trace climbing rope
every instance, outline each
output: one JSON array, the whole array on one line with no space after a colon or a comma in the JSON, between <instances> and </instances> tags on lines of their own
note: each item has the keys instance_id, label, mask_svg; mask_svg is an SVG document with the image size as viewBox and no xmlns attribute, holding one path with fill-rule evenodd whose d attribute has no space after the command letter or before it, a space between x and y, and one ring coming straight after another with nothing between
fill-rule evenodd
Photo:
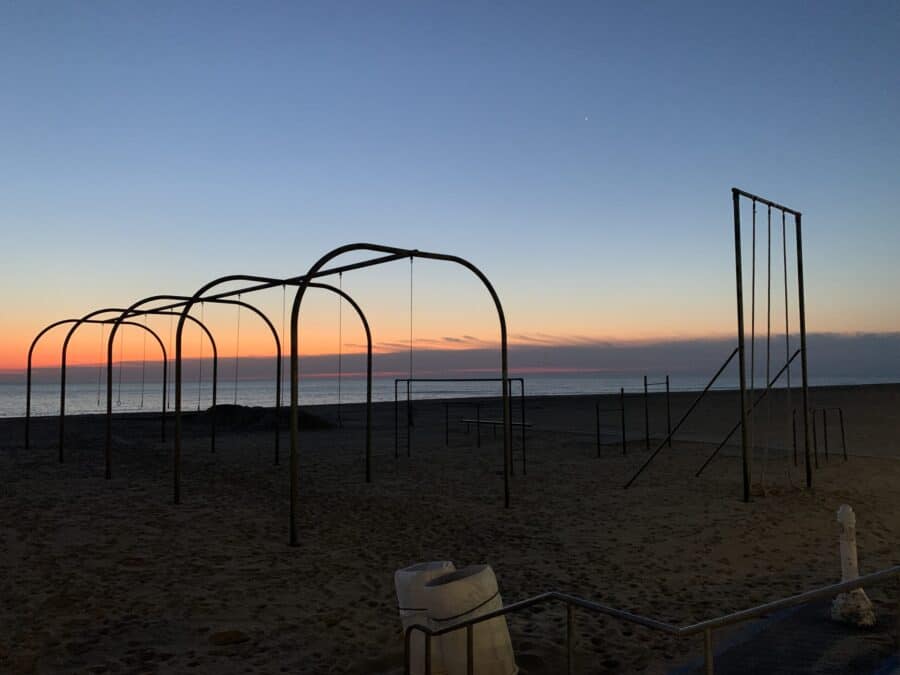
<instances>
[{"instance_id":1,"label":"climbing rope","mask_svg":"<svg viewBox=\"0 0 900 675\"><path fill-rule=\"evenodd\" d=\"M240 329L241 305L237 305L237 312L236 342L235 353L234 376L234 404L237 405L238 391L239 356L240 342ZM238 294L238 301L240 301L242 295Z\"/></svg>"},{"instance_id":2,"label":"climbing rope","mask_svg":"<svg viewBox=\"0 0 900 675\"><path fill-rule=\"evenodd\" d=\"M143 409L144 405L145 386L146 378L146 341L148 329L147 320L147 316L145 313L144 318L144 327L142 339L142 356L141 379L141 388L139 409Z\"/></svg>"},{"instance_id":3,"label":"climbing rope","mask_svg":"<svg viewBox=\"0 0 900 675\"><path fill-rule=\"evenodd\" d=\"M202 406L201 402L202 392L203 357L203 332L201 328L198 334L199 348L198 389L197 410L200 411ZM205 303L201 302L201 323L205 324Z\"/></svg>"},{"instance_id":4,"label":"climbing rope","mask_svg":"<svg viewBox=\"0 0 900 675\"><path fill-rule=\"evenodd\" d=\"M122 369L124 358L124 329L119 337L120 343L118 376L117 389L117 400L116 405L121 407Z\"/></svg>"},{"instance_id":5,"label":"climbing rope","mask_svg":"<svg viewBox=\"0 0 900 675\"><path fill-rule=\"evenodd\" d=\"M101 381L103 369L103 351L105 328L105 324L101 323L100 326L100 340L98 356L97 394L97 407L99 408L101 404Z\"/></svg>"},{"instance_id":6,"label":"climbing rope","mask_svg":"<svg viewBox=\"0 0 900 675\"><path fill-rule=\"evenodd\" d=\"M342 378L342 314L343 297L339 292L338 297L338 351L337 384L337 413L338 427L342 429L342 419L341 410L342 394L341 390ZM339 271L339 290L342 290L342 273Z\"/></svg>"}]
</instances>

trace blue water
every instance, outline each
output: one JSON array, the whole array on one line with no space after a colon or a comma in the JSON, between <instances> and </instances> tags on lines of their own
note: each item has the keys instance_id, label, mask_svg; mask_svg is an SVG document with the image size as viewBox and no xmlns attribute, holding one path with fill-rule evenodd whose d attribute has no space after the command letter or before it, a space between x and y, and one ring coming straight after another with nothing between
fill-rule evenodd
<instances>
[{"instance_id":1,"label":"blue water","mask_svg":"<svg viewBox=\"0 0 900 675\"><path fill-rule=\"evenodd\" d=\"M634 394L643 390L642 376L573 373L525 376L526 395L616 394L621 387ZM162 394L161 383L148 383L142 388L139 382L125 382L113 385L113 406L115 412L155 411L161 408ZM254 380L238 381L236 398L234 380L220 380L217 396L218 403L236 403L247 406L273 406L275 401L275 385L273 381ZM411 384L414 399L441 398L500 395L500 382L439 383L433 382L419 382ZM106 403L105 392L93 384L80 383L67 385L66 414L84 414L104 412ZM329 376L301 379L300 396L301 405L332 404L338 402L338 380ZM60 402L59 384L42 384L33 385L32 400L32 415L58 415ZM0 417L20 417L25 415L25 384L0 384ZM184 407L188 410L208 407L212 401L211 383L205 382L198 389L198 382L185 382L183 394ZM365 401L365 378L343 377L340 383L340 400L344 403ZM896 377L874 378L832 377L811 378L810 385L866 384L896 382ZM697 391L707 384L706 377L685 375L671 377L671 391ZM394 377L376 377L373 383L373 400L378 401L394 401ZM736 378L723 376L716 384L716 389L732 389L737 387ZM519 383L513 382L512 393L518 395ZM168 397L170 410L172 406L172 388L170 384ZM401 384L400 397L405 398L405 384ZM665 386L655 386L650 391L663 391ZM289 392L285 386L283 401L287 401Z\"/></svg>"}]
</instances>

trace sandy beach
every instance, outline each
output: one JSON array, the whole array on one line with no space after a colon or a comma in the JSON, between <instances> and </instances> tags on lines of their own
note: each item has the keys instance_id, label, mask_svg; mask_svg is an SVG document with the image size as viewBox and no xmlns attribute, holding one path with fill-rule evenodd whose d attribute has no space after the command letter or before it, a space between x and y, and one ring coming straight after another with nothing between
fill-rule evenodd
<instances>
[{"instance_id":1,"label":"sandy beach","mask_svg":"<svg viewBox=\"0 0 900 675\"><path fill-rule=\"evenodd\" d=\"M157 418L136 416L115 420L113 480L103 479L103 417L85 416L67 419L67 462L56 462L56 418L36 418L31 451L22 448L22 420L0 420L0 598L0 671L15 673L402 673L403 642L393 585L394 570L422 560L453 560L457 566L486 562L494 568L506 603L549 590L560 590L680 625L712 617L840 580L836 509L846 502L856 510L861 572L871 572L897 563L900 534L900 385L813 389L811 406L843 408L849 461L844 463L834 421L827 462L822 437L814 490L803 490L803 469L793 466L785 392L776 392L770 409L758 408L754 476L765 480L748 505L740 500L740 461L732 445L697 479L693 474L736 420L736 394L717 391L631 490L621 487L648 455L643 442L643 405L638 397L627 403L628 452L623 456L615 413L603 422L603 449L597 458L593 397L546 397L527 400L527 476L516 471L510 510L502 507L502 444L485 428L480 449L459 419L468 413L452 407L449 446L444 443L444 408L440 401L416 402L411 456L394 457L394 407L376 405L373 483L364 481L362 406L344 406L344 426L301 433L300 546L288 547L288 434L282 434L281 465L274 466L272 434L267 423L220 426L217 453L211 454L203 420L188 421L183 464L183 504L172 505L171 442L161 443ZM577 673L693 672L703 641L680 640L607 618L578 614ZM510 617L510 631L522 674L564 672L565 611L561 606L545 606ZM871 588L880 623L872 633L857 637L859 663L876 664L889 654L896 587ZM807 655L797 648L796 659L810 658L808 672L839 672L847 651ZM657 393L649 403L654 447L665 429L665 400ZM673 419L691 403L693 393L672 395ZM333 406L311 411L333 422ZM494 417L497 402L484 403L484 417ZM602 407L616 407L617 397L601 397Z\"/></svg>"}]
</instances>

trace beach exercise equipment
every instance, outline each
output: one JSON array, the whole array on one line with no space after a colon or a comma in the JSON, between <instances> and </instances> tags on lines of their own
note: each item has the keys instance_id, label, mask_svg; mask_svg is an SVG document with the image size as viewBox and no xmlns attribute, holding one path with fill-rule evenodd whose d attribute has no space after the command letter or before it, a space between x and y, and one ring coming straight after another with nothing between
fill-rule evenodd
<instances>
[{"instance_id":1,"label":"beach exercise equipment","mask_svg":"<svg viewBox=\"0 0 900 675\"><path fill-rule=\"evenodd\" d=\"M298 278L298 286L292 305L290 322L291 332L291 403L290 426L291 450L290 485L290 545L297 545L299 430L297 415L299 404L299 363L298 348L299 344L298 321L302 300L308 287L316 278L384 264L408 258L421 258L450 262L464 267L477 276L491 297L497 312L500 331L500 374L503 403L503 424L504 506L509 508L510 498L509 480L512 460L511 451L511 423L509 388L507 328L505 316L500 299L488 278L473 264L458 256L365 243L357 243L339 247L325 254L314 264L304 276ZM355 252L366 252L376 257L341 266L328 268L327 264L339 256ZM367 452L367 476L369 472L370 457Z\"/></svg>"},{"instance_id":2,"label":"beach exercise equipment","mask_svg":"<svg viewBox=\"0 0 900 675\"><path fill-rule=\"evenodd\" d=\"M813 451L815 468L819 468L819 464L817 420L820 415L822 419L822 427L824 456L826 463L829 461L829 436L828 413L830 411L838 414L843 460L847 462L848 458L843 412L843 409L839 407L833 407L829 408L813 408L810 410L811 420L811 424L813 431Z\"/></svg>"},{"instance_id":3,"label":"beach exercise equipment","mask_svg":"<svg viewBox=\"0 0 900 675\"><path fill-rule=\"evenodd\" d=\"M619 397L620 403L618 408L601 408L599 400L595 402L595 418L596 440L597 457L600 458L602 445L601 436L601 415L608 414L618 413L620 418L622 455L627 455L626 417L625 396L624 387L620 388ZM646 396L646 375L645 377L645 398ZM648 423L648 437L649 439L649 421Z\"/></svg>"},{"instance_id":4,"label":"beach exercise equipment","mask_svg":"<svg viewBox=\"0 0 900 675\"><path fill-rule=\"evenodd\" d=\"M144 392L146 376L146 330L143 334L142 356L141 375L141 387L139 408L143 410L144 402ZM144 317L144 324L147 325L147 314Z\"/></svg>"},{"instance_id":5,"label":"beach exercise equipment","mask_svg":"<svg viewBox=\"0 0 900 675\"><path fill-rule=\"evenodd\" d=\"M671 448L671 413L670 390L670 378L668 373L663 381L655 382L648 382L648 376L644 374L643 379L644 421L645 425L645 449L650 451L650 425L649 402L649 387L665 386L668 448Z\"/></svg>"},{"instance_id":6,"label":"beach exercise equipment","mask_svg":"<svg viewBox=\"0 0 900 675\"><path fill-rule=\"evenodd\" d=\"M122 312L122 308L104 308L90 313L79 319L68 320L61 323L73 323L64 340L62 350L60 362L60 383L59 448L59 454L62 459L65 437L66 388L67 360L68 345L75 332L82 324L95 322L94 317L107 313ZM112 367L110 358L107 362L107 424L109 425L112 414L111 377ZM165 426L166 386L164 386L163 397L163 405L161 417L161 437L165 442ZM163 384L167 385L168 359L164 359ZM194 320L207 334L215 349L215 344L210 333L202 323ZM30 409L30 378L26 400L26 414ZM111 318L103 322L114 326L116 319ZM149 314L165 314L167 312L150 310ZM108 355L112 354L112 343L108 342ZM214 374L217 368L217 357L214 357ZM35 338L34 345L44 331ZM167 358L167 352L163 347L163 353ZM123 321L123 325L133 323ZM213 390L215 396L215 383Z\"/></svg>"},{"instance_id":7,"label":"beach exercise equipment","mask_svg":"<svg viewBox=\"0 0 900 675\"><path fill-rule=\"evenodd\" d=\"M209 282L184 301L171 305L182 309L176 332L175 381L175 440L173 456L174 472L173 502L180 504L181 461L181 449L182 342L184 322L193 305L202 299L206 301L229 302L227 298L243 293L248 293L288 285L298 285L303 277L280 279L255 275L228 275ZM369 323L362 309L349 294L333 286L322 283L308 283L309 287L340 294L353 308L359 317L366 334L367 344L367 377L365 451L366 461L366 482L371 482L372 396L372 338ZM259 313L269 325L276 340L276 402L273 426L275 437L275 465L280 463L280 425L282 366L282 353L281 342L271 322L252 305L244 304L248 308ZM253 286L234 291L221 292L210 295L205 295L218 285L235 281L252 282ZM292 423L297 421L297 409L292 409L290 415Z\"/></svg>"},{"instance_id":8,"label":"beach exercise equipment","mask_svg":"<svg viewBox=\"0 0 900 675\"><path fill-rule=\"evenodd\" d=\"M800 357L805 469L807 489L812 486L812 476L809 409L808 402L808 376L805 303L802 244L802 214L798 211L737 188L732 188L737 312L737 346L700 395L685 413L664 442L668 441L695 408L734 357L738 356L740 404L740 420L696 473L697 477L707 467L732 435L740 428L741 433L742 495L745 502L750 500L753 446L753 415L756 408L766 397L785 372L789 372L791 364L796 357ZM791 348L788 319L789 311L785 313L786 352L784 365L772 378L767 372L765 386L759 396L755 396L756 320L756 216L758 204L766 206L768 210L780 211L784 220L793 215L795 228L794 244L796 249L797 313L799 325L799 348L788 357ZM750 374L748 383L745 322L741 214L741 200L750 200L752 208L751 235L751 281ZM661 450L660 445L624 486L630 487ZM771 357L771 322L767 320L767 371L770 370L768 361ZM787 240L785 231L782 260L787 261ZM771 293L767 293L767 315L771 317ZM785 281L785 307L788 308L787 281ZM769 288L771 283L771 263L767 272ZM771 235L767 241L771 247ZM785 263L785 278L788 273Z\"/></svg>"},{"instance_id":9,"label":"beach exercise equipment","mask_svg":"<svg viewBox=\"0 0 900 675\"><path fill-rule=\"evenodd\" d=\"M30 449L30 430L33 366L33 353L40 339L52 329L63 325L84 323L99 324L101 328L101 340L103 327L112 321L88 318L86 319L65 319L54 322L43 328L33 339L30 345L27 356L26 379L26 399L24 444L26 449ZM61 391L60 420L58 457L60 462L64 461L63 441L64 437L63 419L65 410L65 348L71 335L71 330L67 335L61 360ZM152 333L160 346L164 357L166 353L165 347L157 334L144 325L127 321L128 325L133 325ZM164 368L163 375L163 426L164 424L166 380L166 372Z\"/></svg>"},{"instance_id":10,"label":"beach exercise equipment","mask_svg":"<svg viewBox=\"0 0 900 675\"><path fill-rule=\"evenodd\" d=\"M412 397L412 385L417 383L446 384L491 383L500 382L500 378L465 377L453 378L394 378L394 440L395 458L399 457L400 435L400 427L399 400L398 391L401 384L405 385L407 399L406 438L406 446L407 456L411 456L411 436L410 429L412 422L409 412L409 402ZM512 383L519 383L519 407L520 415L519 422L512 421L512 426L521 429L521 445L523 474L527 473L526 452L526 436L525 429L532 426L526 423L525 408L525 383L524 378L518 377L507 378L512 397ZM480 423L496 426L503 423L496 420L480 420L481 404L464 401L457 401L452 404L476 408L477 420L468 420L466 424L475 424L477 433L477 447L481 447L480 430ZM444 405L445 409L445 446L449 445L449 407L451 403L447 401ZM514 476L514 465L510 467Z\"/></svg>"}]
</instances>

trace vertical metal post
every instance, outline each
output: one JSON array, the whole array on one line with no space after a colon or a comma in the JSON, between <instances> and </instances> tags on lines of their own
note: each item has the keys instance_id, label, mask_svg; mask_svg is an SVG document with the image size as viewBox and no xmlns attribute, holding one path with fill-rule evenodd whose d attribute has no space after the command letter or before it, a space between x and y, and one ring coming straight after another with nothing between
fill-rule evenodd
<instances>
[{"instance_id":1,"label":"vertical metal post","mask_svg":"<svg viewBox=\"0 0 900 675\"><path fill-rule=\"evenodd\" d=\"M566 633L567 649L567 671L568 675L574 675L575 671L575 630L575 606L571 604L567 604L567 629Z\"/></svg>"},{"instance_id":2,"label":"vertical metal post","mask_svg":"<svg viewBox=\"0 0 900 675\"><path fill-rule=\"evenodd\" d=\"M807 356L805 298L803 268L801 214L796 212L795 217L796 247L797 255L798 295L800 334L802 394L803 421L806 467L806 481L808 489L812 487L812 468L810 462L809 423L808 378Z\"/></svg>"},{"instance_id":3,"label":"vertical metal post","mask_svg":"<svg viewBox=\"0 0 900 675\"><path fill-rule=\"evenodd\" d=\"M838 408L839 417L839 421L841 433L843 456L844 461L848 460L845 432L844 423L843 412L842 408Z\"/></svg>"},{"instance_id":4,"label":"vertical metal post","mask_svg":"<svg viewBox=\"0 0 900 675\"><path fill-rule=\"evenodd\" d=\"M792 434L793 456L793 461L795 468L798 464L797 442L796 425L796 409L792 409Z\"/></svg>"},{"instance_id":5,"label":"vertical metal post","mask_svg":"<svg viewBox=\"0 0 900 675\"><path fill-rule=\"evenodd\" d=\"M520 413L521 429L522 451L522 474L527 476L526 440L526 429L525 406L525 387L524 378L519 380L520 384Z\"/></svg>"},{"instance_id":6,"label":"vertical metal post","mask_svg":"<svg viewBox=\"0 0 900 675\"><path fill-rule=\"evenodd\" d=\"M601 440L600 417L600 405L599 401L595 401L595 417L596 439L596 445L597 457L600 458L601 456Z\"/></svg>"},{"instance_id":7,"label":"vertical metal post","mask_svg":"<svg viewBox=\"0 0 900 675\"><path fill-rule=\"evenodd\" d=\"M469 624L466 628L467 659L467 675L474 675L474 640L473 625Z\"/></svg>"},{"instance_id":8,"label":"vertical metal post","mask_svg":"<svg viewBox=\"0 0 900 675\"><path fill-rule=\"evenodd\" d=\"M449 446L449 403L445 402L444 404L445 418L445 447Z\"/></svg>"},{"instance_id":9,"label":"vertical metal post","mask_svg":"<svg viewBox=\"0 0 900 675\"><path fill-rule=\"evenodd\" d=\"M645 447L648 452L650 448L649 413L648 384L648 379L645 374L643 378L644 394L644 406L645 428Z\"/></svg>"},{"instance_id":10,"label":"vertical metal post","mask_svg":"<svg viewBox=\"0 0 900 675\"><path fill-rule=\"evenodd\" d=\"M672 427L671 416L670 393L670 380L669 375L666 375L665 381L666 389L666 402L667 424L668 443L668 447L672 448Z\"/></svg>"},{"instance_id":11,"label":"vertical metal post","mask_svg":"<svg viewBox=\"0 0 900 675\"><path fill-rule=\"evenodd\" d=\"M812 427L813 447L815 468L818 469L819 467L818 442L817 444L817 420L816 409L811 409L812 417L811 421Z\"/></svg>"},{"instance_id":12,"label":"vertical metal post","mask_svg":"<svg viewBox=\"0 0 900 675\"><path fill-rule=\"evenodd\" d=\"M480 420L480 403L476 403L476 441L477 439L476 447L479 448L481 447Z\"/></svg>"},{"instance_id":13,"label":"vertical metal post","mask_svg":"<svg viewBox=\"0 0 900 675\"><path fill-rule=\"evenodd\" d=\"M712 633L711 629L704 629L704 651L705 671L706 675L714 675L715 668L714 663L714 657L712 637Z\"/></svg>"},{"instance_id":14,"label":"vertical metal post","mask_svg":"<svg viewBox=\"0 0 900 675\"><path fill-rule=\"evenodd\" d=\"M745 338L743 295L743 280L741 242L740 196L739 191L733 187L733 208L735 247L735 257L738 348L741 421L742 466L743 482L743 501L750 502L751 460L748 433L748 413L746 403L747 388L746 377Z\"/></svg>"},{"instance_id":15,"label":"vertical metal post","mask_svg":"<svg viewBox=\"0 0 900 675\"><path fill-rule=\"evenodd\" d=\"M624 386L620 390L620 394L621 426L622 454L627 455L627 446L625 402L625 397Z\"/></svg>"},{"instance_id":16,"label":"vertical metal post","mask_svg":"<svg viewBox=\"0 0 900 675\"><path fill-rule=\"evenodd\" d=\"M395 440L395 459L398 459L399 455L399 414L398 391L398 382L395 378L394 383L394 418L395 426L394 424Z\"/></svg>"},{"instance_id":17,"label":"vertical metal post","mask_svg":"<svg viewBox=\"0 0 900 675\"><path fill-rule=\"evenodd\" d=\"M829 460L829 444L828 433L827 412L827 408L823 408L822 412L823 422L823 429L824 449L826 464Z\"/></svg>"}]
</instances>

